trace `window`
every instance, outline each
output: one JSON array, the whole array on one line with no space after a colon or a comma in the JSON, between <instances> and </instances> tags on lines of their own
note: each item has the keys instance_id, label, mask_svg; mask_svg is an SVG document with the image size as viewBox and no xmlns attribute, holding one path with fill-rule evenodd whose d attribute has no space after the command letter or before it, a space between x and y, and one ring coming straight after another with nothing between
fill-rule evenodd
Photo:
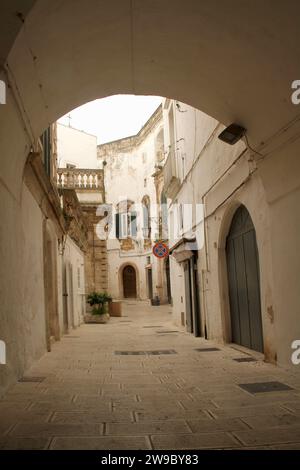
<instances>
[{"instance_id":1,"label":"window","mask_svg":"<svg viewBox=\"0 0 300 470\"><path fill-rule=\"evenodd\" d=\"M168 237L168 213L167 200L166 196L164 192L162 192L161 195L161 214L159 231L160 235L160 238L165 239L169 238Z\"/></svg>"},{"instance_id":2,"label":"window","mask_svg":"<svg viewBox=\"0 0 300 470\"><path fill-rule=\"evenodd\" d=\"M133 212L125 212L117 213L116 216L116 239L136 238L137 234L137 216L136 212L131 211Z\"/></svg>"},{"instance_id":3,"label":"window","mask_svg":"<svg viewBox=\"0 0 300 470\"><path fill-rule=\"evenodd\" d=\"M151 237L151 226L150 207L150 200L149 196L144 196L142 200L143 220L143 238L146 239L150 239Z\"/></svg>"},{"instance_id":4,"label":"window","mask_svg":"<svg viewBox=\"0 0 300 470\"><path fill-rule=\"evenodd\" d=\"M184 210L183 205L181 202L179 205L179 220L181 233L183 231L184 225Z\"/></svg>"},{"instance_id":5,"label":"window","mask_svg":"<svg viewBox=\"0 0 300 470\"><path fill-rule=\"evenodd\" d=\"M49 177L51 176L51 130L49 126L44 132L41 137L41 141L43 149L43 161L44 167L46 172Z\"/></svg>"}]
</instances>

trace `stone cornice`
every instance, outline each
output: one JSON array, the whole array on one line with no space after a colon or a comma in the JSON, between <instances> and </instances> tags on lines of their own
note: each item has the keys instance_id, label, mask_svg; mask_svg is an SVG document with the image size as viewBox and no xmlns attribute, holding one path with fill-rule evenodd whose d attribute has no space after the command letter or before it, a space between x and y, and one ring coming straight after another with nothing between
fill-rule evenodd
<instances>
[{"instance_id":1,"label":"stone cornice","mask_svg":"<svg viewBox=\"0 0 300 470\"><path fill-rule=\"evenodd\" d=\"M131 136L113 141L98 145L97 148L99 157L102 153L105 154L110 151L126 151L135 147L139 146L162 119L162 103L155 111L144 125L136 135Z\"/></svg>"}]
</instances>

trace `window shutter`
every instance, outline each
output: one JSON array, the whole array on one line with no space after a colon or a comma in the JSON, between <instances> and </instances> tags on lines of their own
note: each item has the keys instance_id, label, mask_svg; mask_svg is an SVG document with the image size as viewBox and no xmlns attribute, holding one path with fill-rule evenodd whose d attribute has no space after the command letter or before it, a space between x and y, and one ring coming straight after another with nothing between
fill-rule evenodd
<instances>
[{"instance_id":1,"label":"window shutter","mask_svg":"<svg viewBox=\"0 0 300 470\"><path fill-rule=\"evenodd\" d=\"M119 239L120 237L120 214L118 213L115 214L116 230L116 238Z\"/></svg>"},{"instance_id":2,"label":"window shutter","mask_svg":"<svg viewBox=\"0 0 300 470\"><path fill-rule=\"evenodd\" d=\"M136 238L137 234L137 214L136 212L132 212L130 215L130 220L131 228L130 232L132 237L135 238Z\"/></svg>"}]
</instances>

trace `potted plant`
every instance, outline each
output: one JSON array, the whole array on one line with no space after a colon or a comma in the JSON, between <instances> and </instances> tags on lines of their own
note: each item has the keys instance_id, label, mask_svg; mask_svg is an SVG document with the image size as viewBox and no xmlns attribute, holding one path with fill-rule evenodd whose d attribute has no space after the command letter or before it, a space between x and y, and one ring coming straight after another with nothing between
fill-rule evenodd
<instances>
[{"instance_id":1,"label":"potted plant","mask_svg":"<svg viewBox=\"0 0 300 470\"><path fill-rule=\"evenodd\" d=\"M105 323L109 320L109 315L107 307L108 302L112 300L111 296L104 292L93 292L87 296L87 302L92 308L92 313L85 316L85 323Z\"/></svg>"}]
</instances>

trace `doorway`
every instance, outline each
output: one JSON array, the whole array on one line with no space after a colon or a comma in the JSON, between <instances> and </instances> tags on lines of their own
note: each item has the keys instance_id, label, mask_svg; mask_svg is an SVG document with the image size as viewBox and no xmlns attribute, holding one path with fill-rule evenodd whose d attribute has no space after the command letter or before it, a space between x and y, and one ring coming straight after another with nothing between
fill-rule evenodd
<instances>
[{"instance_id":1,"label":"doorway","mask_svg":"<svg viewBox=\"0 0 300 470\"><path fill-rule=\"evenodd\" d=\"M170 269L170 264L169 255L166 259L165 264L166 281L167 291L167 296L168 304L172 304L172 297L171 288Z\"/></svg>"},{"instance_id":2,"label":"doorway","mask_svg":"<svg viewBox=\"0 0 300 470\"><path fill-rule=\"evenodd\" d=\"M123 272L123 284L124 298L136 298L137 296L136 275L135 267L128 265L124 267Z\"/></svg>"},{"instance_id":3,"label":"doorway","mask_svg":"<svg viewBox=\"0 0 300 470\"><path fill-rule=\"evenodd\" d=\"M243 205L239 207L234 215L226 242L226 251L228 278L230 309L232 342L263 353L263 337L261 311L260 289L259 266L259 261L255 229L250 214Z\"/></svg>"},{"instance_id":4,"label":"doorway","mask_svg":"<svg viewBox=\"0 0 300 470\"><path fill-rule=\"evenodd\" d=\"M69 330L68 308L68 298L67 277L67 268L65 263L63 263L62 270L62 279L63 295L62 293L63 299L63 318L64 334L68 334Z\"/></svg>"},{"instance_id":5,"label":"doorway","mask_svg":"<svg viewBox=\"0 0 300 470\"><path fill-rule=\"evenodd\" d=\"M184 275L185 295L186 317L186 323L187 331L194 334L197 337L201 335L200 314L199 292L197 270L197 259L195 254L193 254L192 257L184 262Z\"/></svg>"},{"instance_id":6,"label":"doorway","mask_svg":"<svg viewBox=\"0 0 300 470\"><path fill-rule=\"evenodd\" d=\"M152 272L152 268L148 268L146 269L147 273L147 277L148 297L150 300L153 299L153 281Z\"/></svg>"}]
</instances>

